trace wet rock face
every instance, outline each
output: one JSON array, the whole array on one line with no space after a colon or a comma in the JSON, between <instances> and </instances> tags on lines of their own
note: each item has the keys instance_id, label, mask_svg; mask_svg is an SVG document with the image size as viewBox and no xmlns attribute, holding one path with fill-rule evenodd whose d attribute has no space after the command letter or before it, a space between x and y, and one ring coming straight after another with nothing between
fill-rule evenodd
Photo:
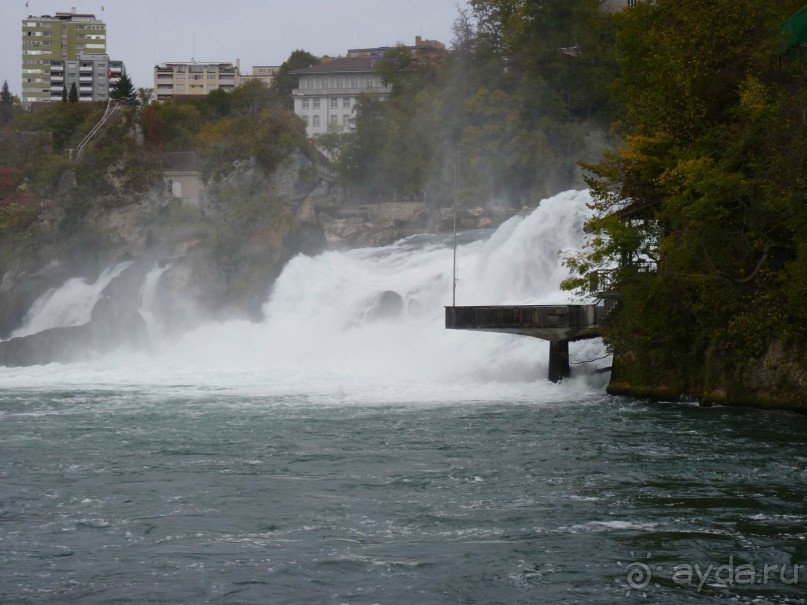
<instances>
[{"instance_id":1,"label":"wet rock face","mask_svg":"<svg viewBox=\"0 0 807 605\"><path fill-rule=\"evenodd\" d=\"M52 328L27 336L14 338L0 343L0 365L11 366L39 365L56 362L71 362L90 356L124 347L131 350L141 350L148 347L148 333L146 323L142 316L134 309L125 305L118 305L112 298L102 297L94 306L91 322L78 326Z\"/></svg>"},{"instance_id":2,"label":"wet rock face","mask_svg":"<svg viewBox=\"0 0 807 605\"><path fill-rule=\"evenodd\" d=\"M359 247L388 245L402 238L420 233L452 232L454 225L454 212L452 208L431 208L422 202L386 202L374 204L337 206L328 204L319 206L319 217L330 249L347 249ZM457 230L485 229L496 227L515 214L515 210L503 208L458 208L457 213Z\"/></svg>"},{"instance_id":3,"label":"wet rock face","mask_svg":"<svg viewBox=\"0 0 807 605\"><path fill-rule=\"evenodd\" d=\"M316 184L304 177L311 160L297 151L270 173L252 159L238 162L217 181L204 184L201 207L190 207L164 193L162 184L151 190L110 200L108 196L87 201L87 213L68 227L57 212L42 212L42 223L32 230L35 241L26 249L12 250L0 258L0 338L8 337L21 323L34 302L45 293L63 285L69 278L84 277L90 284L104 268L125 259L134 261L138 271L127 271L128 277L117 284L117 292L104 293L118 301L135 300L146 273L164 258L169 265L157 288L154 312L163 314L162 323L182 332L198 321L236 317L260 318L262 306L273 283L287 261L298 253L315 254L326 249L325 234L307 196ZM69 182L51 203L53 209L66 204L72 194ZM123 312L100 306L101 322L107 314ZM37 339L43 343L62 336ZM53 344L54 351L66 348ZM39 352L41 345L30 344Z\"/></svg>"},{"instance_id":4,"label":"wet rock face","mask_svg":"<svg viewBox=\"0 0 807 605\"><path fill-rule=\"evenodd\" d=\"M400 294L394 291L388 290L380 293L376 296L366 314L366 319L370 321L375 321L396 319L402 315L404 310L404 301Z\"/></svg>"}]
</instances>

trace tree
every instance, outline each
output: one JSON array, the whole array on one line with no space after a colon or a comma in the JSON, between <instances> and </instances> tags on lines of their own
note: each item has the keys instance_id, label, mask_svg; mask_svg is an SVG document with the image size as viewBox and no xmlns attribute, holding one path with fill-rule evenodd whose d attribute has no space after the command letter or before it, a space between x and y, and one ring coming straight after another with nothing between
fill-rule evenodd
<instances>
[{"instance_id":1,"label":"tree","mask_svg":"<svg viewBox=\"0 0 807 605\"><path fill-rule=\"evenodd\" d=\"M121 103L131 105L136 105L138 97L134 86L131 80L125 72L120 77L118 81L110 92L110 98Z\"/></svg>"},{"instance_id":2,"label":"tree","mask_svg":"<svg viewBox=\"0 0 807 605\"><path fill-rule=\"evenodd\" d=\"M0 95L0 127L12 119L14 111L14 99L9 90L7 80L4 81Z\"/></svg>"},{"instance_id":3,"label":"tree","mask_svg":"<svg viewBox=\"0 0 807 605\"><path fill-rule=\"evenodd\" d=\"M79 103L79 97L78 90L75 83L74 81L71 85L68 97L68 103Z\"/></svg>"},{"instance_id":4,"label":"tree","mask_svg":"<svg viewBox=\"0 0 807 605\"><path fill-rule=\"evenodd\" d=\"M137 90L137 97L139 104L144 106L149 104L153 95L153 88L139 87Z\"/></svg>"},{"instance_id":5,"label":"tree","mask_svg":"<svg viewBox=\"0 0 807 605\"><path fill-rule=\"evenodd\" d=\"M609 342L623 353L680 371L680 377L727 374L764 354L772 340L787 337L793 342L807 343L803 297L807 290L803 284L807 255L807 211L804 170L807 162L803 108L807 102L807 84L797 66L790 66L781 58L781 23L802 1L721 0L705 3L683 3L678 0L655 0L617 15L619 57L622 70L615 84L626 141L624 147L588 169L595 216L586 225L591 238L586 251L568 261L579 277L566 284L582 288L588 270L600 267L611 269L621 302L619 319L610 329ZM722 366L705 364L705 359L721 359Z\"/></svg>"},{"instance_id":6,"label":"tree","mask_svg":"<svg viewBox=\"0 0 807 605\"><path fill-rule=\"evenodd\" d=\"M0 105L5 107L9 107L13 105L13 98L10 92L7 81L8 80L4 80L2 88L2 91L0 91Z\"/></svg>"},{"instance_id":7,"label":"tree","mask_svg":"<svg viewBox=\"0 0 807 605\"><path fill-rule=\"evenodd\" d=\"M292 52L286 61L280 66L272 81L271 88L279 104L288 109L293 109L292 90L296 88L298 83L298 78L290 73L295 70L304 68L319 64L320 60L309 52L299 49Z\"/></svg>"}]
</instances>

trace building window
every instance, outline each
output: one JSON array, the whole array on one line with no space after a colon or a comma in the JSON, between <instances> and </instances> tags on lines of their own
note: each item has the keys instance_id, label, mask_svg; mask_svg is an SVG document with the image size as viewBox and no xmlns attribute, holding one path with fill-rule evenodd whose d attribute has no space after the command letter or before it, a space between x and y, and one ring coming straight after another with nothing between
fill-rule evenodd
<instances>
[{"instance_id":1,"label":"building window","mask_svg":"<svg viewBox=\"0 0 807 605\"><path fill-rule=\"evenodd\" d=\"M355 89L359 88L359 78L357 77L352 77L351 80L351 88Z\"/></svg>"},{"instance_id":2,"label":"building window","mask_svg":"<svg viewBox=\"0 0 807 605\"><path fill-rule=\"evenodd\" d=\"M336 97L330 99L330 108L335 109L339 108L338 107L338 98Z\"/></svg>"},{"instance_id":3,"label":"building window","mask_svg":"<svg viewBox=\"0 0 807 605\"><path fill-rule=\"evenodd\" d=\"M320 116L318 115L314 115L313 118L313 124L312 122L313 127L319 127L320 125Z\"/></svg>"},{"instance_id":4,"label":"building window","mask_svg":"<svg viewBox=\"0 0 807 605\"><path fill-rule=\"evenodd\" d=\"M342 117L342 124L343 126L347 126L349 125L350 117L348 114L344 114Z\"/></svg>"},{"instance_id":5,"label":"building window","mask_svg":"<svg viewBox=\"0 0 807 605\"><path fill-rule=\"evenodd\" d=\"M350 108L350 99L349 97L345 97L344 99L343 97L343 108Z\"/></svg>"},{"instance_id":6,"label":"building window","mask_svg":"<svg viewBox=\"0 0 807 605\"><path fill-rule=\"evenodd\" d=\"M324 89L328 89L329 87L330 82L328 78L323 78L322 81L322 88Z\"/></svg>"},{"instance_id":7,"label":"building window","mask_svg":"<svg viewBox=\"0 0 807 605\"><path fill-rule=\"evenodd\" d=\"M309 125L309 116L307 115L303 115L302 118L307 128Z\"/></svg>"},{"instance_id":8,"label":"building window","mask_svg":"<svg viewBox=\"0 0 807 605\"><path fill-rule=\"evenodd\" d=\"M305 109L309 109L310 105L310 103L309 99L305 98L307 99L302 99L302 108Z\"/></svg>"},{"instance_id":9,"label":"building window","mask_svg":"<svg viewBox=\"0 0 807 605\"><path fill-rule=\"evenodd\" d=\"M317 99L313 99L313 109L319 109L320 107L320 99L316 98Z\"/></svg>"},{"instance_id":10,"label":"building window","mask_svg":"<svg viewBox=\"0 0 807 605\"><path fill-rule=\"evenodd\" d=\"M338 125L338 117L336 114L332 114L330 117L330 124L335 126Z\"/></svg>"}]
</instances>

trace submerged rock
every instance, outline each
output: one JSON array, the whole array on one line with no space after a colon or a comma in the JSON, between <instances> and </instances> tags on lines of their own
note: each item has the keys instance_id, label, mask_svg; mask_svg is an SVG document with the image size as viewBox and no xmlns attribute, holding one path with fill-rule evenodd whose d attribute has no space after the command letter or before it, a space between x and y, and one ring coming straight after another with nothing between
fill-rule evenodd
<instances>
[{"instance_id":1,"label":"submerged rock","mask_svg":"<svg viewBox=\"0 0 807 605\"><path fill-rule=\"evenodd\" d=\"M404 310L404 301L400 294L394 291L388 290L376 295L365 315L365 318L370 321L374 321L395 319L401 316Z\"/></svg>"}]
</instances>

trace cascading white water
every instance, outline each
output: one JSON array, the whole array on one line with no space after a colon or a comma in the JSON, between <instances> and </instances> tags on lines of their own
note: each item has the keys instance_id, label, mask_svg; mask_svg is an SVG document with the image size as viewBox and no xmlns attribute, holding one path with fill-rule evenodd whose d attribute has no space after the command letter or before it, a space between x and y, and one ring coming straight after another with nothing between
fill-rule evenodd
<instances>
[{"instance_id":1,"label":"cascading white water","mask_svg":"<svg viewBox=\"0 0 807 605\"><path fill-rule=\"evenodd\" d=\"M93 308L104 289L131 264L131 260L107 267L92 284L81 278L72 278L58 288L49 290L35 301L23 320L21 327L12 332L11 337L27 336L50 328L82 325L90 321Z\"/></svg>"},{"instance_id":2,"label":"cascading white water","mask_svg":"<svg viewBox=\"0 0 807 605\"><path fill-rule=\"evenodd\" d=\"M558 386L546 382L548 342L513 335L445 330L443 306L451 303L452 237L444 235L421 235L408 238L389 246L295 257L284 268L263 308L266 319L260 323L237 321L203 325L178 339L154 339L152 353L107 355L92 366L92 381L103 371L104 380L129 384L192 385L200 388L255 389L262 393L295 394L301 396L382 401L480 398L534 395L537 388L556 398ZM570 296L558 288L565 275L558 251L579 247L589 199L588 192L569 191L543 201L530 216L512 218L493 233L463 234L458 253L459 281L456 304L551 304L568 302ZM602 355L602 345L596 341L574 344L572 355L587 359ZM143 287L143 309L162 273L156 269L150 272ZM53 380L86 382L63 365L64 373L49 372ZM389 313L377 313L376 306L384 296L399 304Z\"/></svg>"},{"instance_id":3,"label":"cascading white water","mask_svg":"<svg viewBox=\"0 0 807 605\"><path fill-rule=\"evenodd\" d=\"M154 267L146 274L140 292L140 303L139 312L144 319L146 323L149 334L154 339L158 334L158 327L154 312L154 304L157 286L161 277L167 270L171 268L171 264L166 263Z\"/></svg>"},{"instance_id":4,"label":"cascading white water","mask_svg":"<svg viewBox=\"0 0 807 605\"><path fill-rule=\"evenodd\" d=\"M160 350L158 355L209 368L269 368L298 376L311 388L315 382L327 389L328 382L410 388L413 384L448 385L545 381L549 345L545 341L510 335L449 331L444 328L444 305L451 304L451 237L441 236L414 236L387 247L325 253L315 257L298 256L290 261L278 279L264 308L266 320L261 323L233 322L205 326ZM570 296L558 288L566 273L559 260L559 251L579 247L589 197L587 192L567 192L545 201L529 217L514 217L492 234L460 246L458 251L460 279L456 304L548 304L569 302ZM382 292L396 292L403 301L403 312L396 318L368 319L368 311ZM579 346L591 349L591 343Z\"/></svg>"}]
</instances>

